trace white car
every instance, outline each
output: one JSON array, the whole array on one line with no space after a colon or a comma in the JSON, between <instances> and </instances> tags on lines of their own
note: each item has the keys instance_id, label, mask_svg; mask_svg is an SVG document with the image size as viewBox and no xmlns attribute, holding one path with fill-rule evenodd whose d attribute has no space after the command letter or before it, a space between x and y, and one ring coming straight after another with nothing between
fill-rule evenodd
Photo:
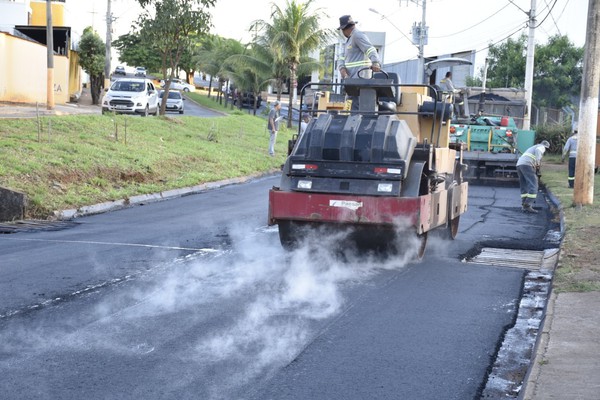
<instances>
[{"instance_id":1,"label":"white car","mask_svg":"<svg viewBox=\"0 0 600 400\"><path fill-rule=\"evenodd\" d=\"M177 78L173 78L170 85L170 89L176 90L180 90L186 92L195 91L195 86L188 83ZM165 81L161 81L163 88L167 85Z\"/></svg>"},{"instance_id":2,"label":"white car","mask_svg":"<svg viewBox=\"0 0 600 400\"><path fill-rule=\"evenodd\" d=\"M146 76L147 73L145 68L143 67L136 67L135 72L135 76L147 77Z\"/></svg>"},{"instance_id":3,"label":"white car","mask_svg":"<svg viewBox=\"0 0 600 400\"><path fill-rule=\"evenodd\" d=\"M175 111L180 113L178 114L184 114L184 99L180 91L169 90L166 105L166 111ZM160 91L159 98L161 103L165 91Z\"/></svg>"},{"instance_id":4,"label":"white car","mask_svg":"<svg viewBox=\"0 0 600 400\"><path fill-rule=\"evenodd\" d=\"M115 81L106 92L102 101L102 113L114 112L118 113L137 114L144 116L151 114L159 115L160 107L158 92L151 80L140 78L123 78Z\"/></svg>"}]
</instances>

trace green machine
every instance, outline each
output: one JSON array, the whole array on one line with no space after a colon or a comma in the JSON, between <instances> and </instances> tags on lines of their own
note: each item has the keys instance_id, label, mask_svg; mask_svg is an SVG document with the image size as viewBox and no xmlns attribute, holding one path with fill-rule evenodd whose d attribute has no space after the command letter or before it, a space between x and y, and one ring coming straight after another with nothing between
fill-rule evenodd
<instances>
[{"instance_id":1,"label":"green machine","mask_svg":"<svg viewBox=\"0 0 600 400\"><path fill-rule=\"evenodd\" d=\"M512 180L517 178L516 167L517 160L524 151L535 143L535 131L529 130L522 130L518 128L513 118L508 116L494 116L481 113L471 118L457 121L450 126L450 143L461 143L464 149L463 156L463 162L468 165L467 178L480 180L485 179L504 179Z\"/></svg>"}]
</instances>

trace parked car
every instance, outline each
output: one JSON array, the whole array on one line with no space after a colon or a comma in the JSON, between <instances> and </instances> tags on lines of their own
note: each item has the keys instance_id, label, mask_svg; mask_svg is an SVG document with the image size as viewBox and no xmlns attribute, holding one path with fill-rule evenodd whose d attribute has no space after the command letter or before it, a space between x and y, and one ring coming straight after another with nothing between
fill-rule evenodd
<instances>
[{"instance_id":1,"label":"parked car","mask_svg":"<svg viewBox=\"0 0 600 400\"><path fill-rule=\"evenodd\" d=\"M141 76L146 77L146 69L143 67L136 67L135 72L135 76Z\"/></svg>"},{"instance_id":2,"label":"parked car","mask_svg":"<svg viewBox=\"0 0 600 400\"><path fill-rule=\"evenodd\" d=\"M181 93L181 92L173 90L169 90L169 91L166 103L166 111L178 111L180 115L184 113L184 98ZM164 96L165 91L160 91L159 96L159 103L162 104L162 100Z\"/></svg>"},{"instance_id":3,"label":"parked car","mask_svg":"<svg viewBox=\"0 0 600 400\"><path fill-rule=\"evenodd\" d=\"M106 92L102 101L102 113L113 112L131 114L138 114L145 116L152 114L159 115L159 109L158 92L151 80L143 78L120 78L114 82Z\"/></svg>"},{"instance_id":4,"label":"parked car","mask_svg":"<svg viewBox=\"0 0 600 400\"><path fill-rule=\"evenodd\" d=\"M239 106L241 100L241 107L255 108L254 107L255 96L253 92L245 92L241 93L237 93L234 97L233 101L235 106ZM256 108L260 107L262 102L262 98L259 94L256 103Z\"/></svg>"},{"instance_id":5,"label":"parked car","mask_svg":"<svg viewBox=\"0 0 600 400\"><path fill-rule=\"evenodd\" d=\"M188 83L182 80L177 78L173 78L170 85L170 89L179 90L186 92L195 91L195 86ZM161 82L162 87L165 87L166 83L163 79Z\"/></svg>"},{"instance_id":6,"label":"parked car","mask_svg":"<svg viewBox=\"0 0 600 400\"><path fill-rule=\"evenodd\" d=\"M126 76L126 71L124 66L117 66L113 74L116 75L122 75Z\"/></svg>"}]
</instances>

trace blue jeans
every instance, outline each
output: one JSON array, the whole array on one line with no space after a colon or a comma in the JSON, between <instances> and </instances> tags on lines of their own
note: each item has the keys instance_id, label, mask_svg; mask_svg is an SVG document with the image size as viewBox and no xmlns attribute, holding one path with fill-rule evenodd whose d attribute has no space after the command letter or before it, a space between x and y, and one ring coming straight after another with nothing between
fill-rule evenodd
<instances>
[{"instance_id":1,"label":"blue jeans","mask_svg":"<svg viewBox=\"0 0 600 400\"><path fill-rule=\"evenodd\" d=\"M277 132L278 131L275 131L269 130L270 135L269 146L269 153L270 155L274 155L274 147L276 142Z\"/></svg>"}]
</instances>

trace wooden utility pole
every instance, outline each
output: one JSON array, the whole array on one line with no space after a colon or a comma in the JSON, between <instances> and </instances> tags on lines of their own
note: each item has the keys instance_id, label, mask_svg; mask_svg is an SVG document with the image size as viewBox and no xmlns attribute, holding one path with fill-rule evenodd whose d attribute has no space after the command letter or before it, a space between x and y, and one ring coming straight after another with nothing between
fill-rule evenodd
<instances>
[{"instance_id":1,"label":"wooden utility pole","mask_svg":"<svg viewBox=\"0 0 600 400\"><path fill-rule=\"evenodd\" d=\"M47 70L47 110L53 110L55 105L54 94L54 67L53 34L51 0L46 0L46 9L47 17L46 15L47 27Z\"/></svg>"},{"instance_id":2,"label":"wooden utility pole","mask_svg":"<svg viewBox=\"0 0 600 400\"><path fill-rule=\"evenodd\" d=\"M578 129L578 137L577 154L574 189L574 205L579 206L593 204L594 186L595 145L598 113L598 97L600 85L600 43L598 37L598 29L600 29L600 2L596 0L589 0L585 49Z\"/></svg>"}]
</instances>

